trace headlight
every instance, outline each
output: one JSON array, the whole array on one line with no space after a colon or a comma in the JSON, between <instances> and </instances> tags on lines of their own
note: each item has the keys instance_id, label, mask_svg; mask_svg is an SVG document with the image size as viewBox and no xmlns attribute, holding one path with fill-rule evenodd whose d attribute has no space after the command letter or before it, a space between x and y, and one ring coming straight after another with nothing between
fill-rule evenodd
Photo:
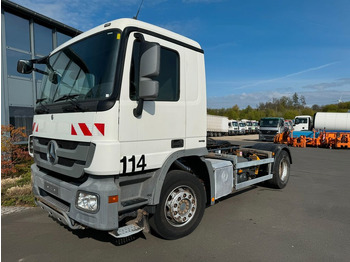
<instances>
[{"instance_id":1,"label":"headlight","mask_svg":"<svg viewBox=\"0 0 350 262\"><path fill-rule=\"evenodd\" d=\"M31 157L35 156L33 154L34 151L33 146L33 137L34 136L30 135L28 141L28 152Z\"/></svg>"},{"instance_id":2,"label":"headlight","mask_svg":"<svg viewBox=\"0 0 350 262\"><path fill-rule=\"evenodd\" d=\"M86 192L78 191L76 202L76 207L85 211L92 212L97 212L99 208L99 199L98 195L92 193Z\"/></svg>"}]
</instances>

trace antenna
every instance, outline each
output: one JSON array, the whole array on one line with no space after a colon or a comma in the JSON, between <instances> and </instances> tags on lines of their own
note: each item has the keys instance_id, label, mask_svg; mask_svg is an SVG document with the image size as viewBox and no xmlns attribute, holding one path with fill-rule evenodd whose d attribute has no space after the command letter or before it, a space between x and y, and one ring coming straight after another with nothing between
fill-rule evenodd
<instances>
[{"instance_id":1,"label":"antenna","mask_svg":"<svg viewBox=\"0 0 350 262\"><path fill-rule=\"evenodd\" d=\"M133 17L133 19L137 20L138 18L139 13L141 8L144 1L145 0L142 0L137 12L136 16Z\"/></svg>"}]
</instances>

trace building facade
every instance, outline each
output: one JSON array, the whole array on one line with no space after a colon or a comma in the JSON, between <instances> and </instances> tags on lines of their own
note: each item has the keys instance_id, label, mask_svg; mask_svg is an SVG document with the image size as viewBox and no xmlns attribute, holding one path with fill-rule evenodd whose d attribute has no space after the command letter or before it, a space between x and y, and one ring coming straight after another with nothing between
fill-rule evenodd
<instances>
[{"instance_id":1,"label":"building facade","mask_svg":"<svg viewBox=\"0 0 350 262\"><path fill-rule=\"evenodd\" d=\"M17 61L20 59L35 59L43 57L47 55L55 48L75 36L82 32L57 21L21 6L13 2L2 0L1 3L1 125L8 125L10 124L16 127L25 127L28 135L32 132L32 126L35 104L41 93L41 83L43 75L36 72L26 75L17 73ZM36 67L43 70L44 65L36 65Z\"/></svg>"}]
</instances>

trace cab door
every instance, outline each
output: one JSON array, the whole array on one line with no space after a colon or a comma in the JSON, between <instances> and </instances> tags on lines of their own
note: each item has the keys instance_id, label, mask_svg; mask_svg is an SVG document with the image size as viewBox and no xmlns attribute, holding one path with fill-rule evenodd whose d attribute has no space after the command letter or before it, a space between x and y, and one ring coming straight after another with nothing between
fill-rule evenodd
<instances>
[{"instance_id":1,"label":"cab door","mask_svg":"<svg viewBox=\"0 0 350 262\"><path fill-rule=\"evenodd\" d=\"M145 34L141 34L144 41L152 42L160 44L160 60L159 75L152 80L159 82L159 89L157 98L152 101L144 101L141 115L137 117L133 114L134 109L138 106L140 59L140 50L141 44L140 37L140 33L135 32L130 34L127 46L122 84L120 98L119 127L119 137L121 152L120 169L122 173L137 172L161 167L165 160L169 157L171 153L184 148L185 136L185 99L182 81L181 53L177 44Z\"/></svg>"}]
</instances>

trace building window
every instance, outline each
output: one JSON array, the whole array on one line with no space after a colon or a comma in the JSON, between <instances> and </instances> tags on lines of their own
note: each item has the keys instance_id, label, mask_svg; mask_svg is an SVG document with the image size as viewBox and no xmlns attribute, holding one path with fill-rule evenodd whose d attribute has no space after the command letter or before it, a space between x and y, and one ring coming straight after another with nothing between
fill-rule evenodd
<instances>
[{"instance_id":1,"label":"building window","mask_svg":"<svg viewBox=\"0 0 350 262\"><path fill-rule=\"evenodd\" d=\"M159 93L156 101L178 101L180 93L179 82L179 57L178 53L165 47L161 47L160 73L158 77L152 79L159 82ZM130 74L130 99L134 100L138 100L138 95L139 85L138 81L139 77L140 57L140 41L135 41L133 49L133 53Z\"/></svg>"},{"instance_id":2,"label":"building window","mask_svg":"<svg viewBox=\"0 0 350 262\"><path fill-rule=\"evenodd\" d=\"M72 37L69 36L59 32L57 32L57 46L59 46L72 38Z\"/></svg>"},{"instance_id":3,"label":"building window","mask_svg":"<svg viewBox=\"0 0 350 262\"><path fill-rule=\"evenodd\" d=\"M9 107L10 119L10 124L16 127L16 128L21 127L25 127L25 131L28 136L32 133L32 127L34 111L33 108L23 107L15 107L11 106Z\"/></svg>"},{"instance_id":4,"label":"building window","mask_svg":"<svg viewBox=\"0 0 350 262\"><path fill-rule=\"evenodd\" d=\"M32 78L32 74L21 74L17 72L17 64L18 60L22 59L27 60L31 59L31 57L29 54L15 51L8 49L6 50L7 58L7 70L8 76L17 76L23 78Z\"/></svg>"},{"instance_id":5,"label":"building window","mask_svg":"<svg viewBox=\"0 0 350 262\"><path fill-rule=\"evenodd\" d=\"M25 51L30 52L30 39L29 24L29 20L25 19L22 18L12 14L5 12L5 22L6 42L6 46L18 49Z\"/></svg>"},{"instance_id":6,"label":"building window","mask_svg":"<svg viewBox=\"0 0 350 262\"><path fill-rule=\"evenodd\" d=\"M34 23L34 39L35 45L34 43L35 49L35 55L38 56L45 56L49 54L52 50L53 49L52 40L52 29L43 26L38 24Z\"/></svg>"}]
</instances>

